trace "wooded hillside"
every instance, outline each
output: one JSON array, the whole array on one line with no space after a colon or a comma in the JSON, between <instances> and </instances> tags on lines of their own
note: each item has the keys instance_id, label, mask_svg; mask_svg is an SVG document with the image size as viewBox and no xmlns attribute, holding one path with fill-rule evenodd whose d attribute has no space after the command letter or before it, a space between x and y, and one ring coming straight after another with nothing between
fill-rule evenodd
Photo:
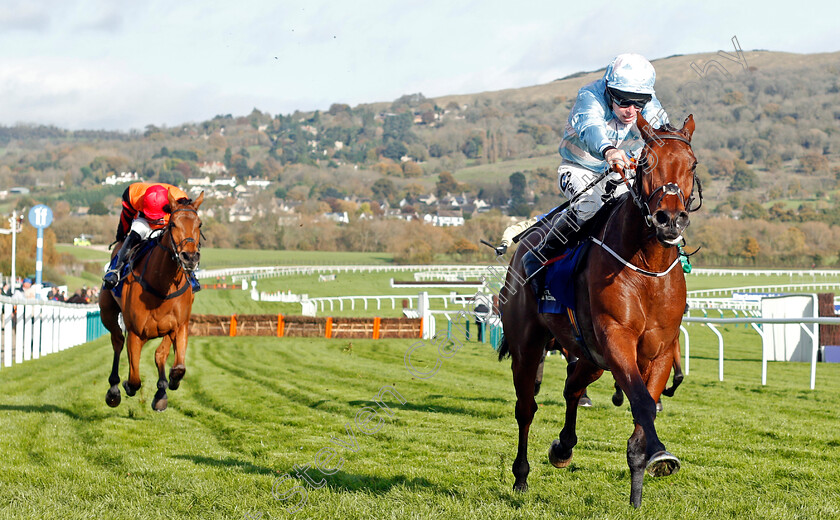
<instances>
[{"instance_id":1,"label":"wooded hillside","mask_svg":"<svg viewBox=\"0 0 840 520\"><path fill-rule=\"evenodd\" d=\"M29 187L30 195L9 195L0 207L6 212L38 202L49 204L57 215L53 230L58 241L69 241L84 230L100 242L110 242L124 185L102 186L105 177L121 172L138 172L141 178L185 185L188 179L205 177L208 163L223 163L227 173L209 173L210 180L233 175L241 184L251 177L269 180L269 187L248 193L220 192L205 203L205 231L211 245L278 249L392 251L405 261L433 261L443 253L468 260L476 256L479 238L495 241L511 216L546 211L560 202L556 186L557 147L577 89L604 74L595 70L529 88L429 99L419 93L406 95L392 102L350 106L337 102L325 111L271 115L255 109L248 115L219 115L211 120L169 128L147 127L141 132L71 131L41 126L0 127L0 188ZM835 262L840 250L840 53L806 55L755 51L743 53L745 65L712 53L656 59L658 95L676 127L692 112L697 122L694 144L707 203L692 223L688 244L705 246L698 260L703 264L818 265ZM453 208L423 204L420 199L432 192L441 197L448 192L489 203L489 213L459 206L467 226L443 229L395 218ZM338 224L323 218L324 213L347 211L350 223ZM250 221L234 217L246 198Z\"/></svg>"}]
</instances>

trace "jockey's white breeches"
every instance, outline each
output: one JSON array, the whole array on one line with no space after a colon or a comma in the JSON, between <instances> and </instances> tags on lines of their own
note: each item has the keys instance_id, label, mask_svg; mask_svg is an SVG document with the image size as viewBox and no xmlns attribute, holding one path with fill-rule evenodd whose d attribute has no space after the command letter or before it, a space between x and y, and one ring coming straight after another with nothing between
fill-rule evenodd
<instances>
[{"instance_id":1,"label":"jockey's white breeches","mask_svg":"<svg viewBox=\"0 0 840 520\"><path fill-rule=\"evenodd\" d=\"M606 201L629 191L620 174L612 172L581 195L570 206L579 223L589 220L603 206ZM562 193L570 200L582 192L586 187L598 177L597 173L575 163L564 160L558 168L558 185ZM633 174L629 170L627 174Z\"/></svg>"}]
</instances>

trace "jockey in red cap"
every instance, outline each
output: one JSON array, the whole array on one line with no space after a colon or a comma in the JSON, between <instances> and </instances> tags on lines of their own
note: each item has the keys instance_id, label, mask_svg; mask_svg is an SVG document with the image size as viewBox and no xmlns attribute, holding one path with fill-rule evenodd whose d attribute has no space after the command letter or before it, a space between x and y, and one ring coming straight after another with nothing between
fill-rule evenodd
<instances>
[{"instance_id":1,"label":"jockey in red cap","mask_svg":"<svg viewBox=\"0 0 840 520\"><path fill-rule=\"evenodd\" d=\"M119 283L120 275L126 261L128 252L140 242L147 239L153 231L165 227L169 221L168 204L168 196L170 192L175 200L189 197L181 189L171 185L163 184L134 183L127 188L123 195L123 209L117 233L117 241L123 242L117 255L116 265L107 271L103 278L103 288L110 291Z\"/></svg>"}]
</instances>

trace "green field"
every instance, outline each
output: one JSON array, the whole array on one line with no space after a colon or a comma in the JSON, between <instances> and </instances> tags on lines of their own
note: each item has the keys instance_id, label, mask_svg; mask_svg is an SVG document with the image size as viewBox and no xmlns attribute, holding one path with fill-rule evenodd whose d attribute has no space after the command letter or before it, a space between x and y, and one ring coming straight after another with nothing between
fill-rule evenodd
<instances>
[{"instance_id":1,"label":"green field","mask_svg":"<svg viewBox=\"0 0 840 520\"><path fill-rule=\"evenodd\" d=\"M596 406L580 411L576 454L572 466L562 471L547 464L546 450L562 426L564 361L558 356L549 357L537 415L531 431L529 492L523 495L511 491L516 428L509 361L499 363L488 345L469 342L426 381L413 377L404 366L404 354L412 341L249 338L192 338L187 359L188 372L180 390L169 393L170 409L160 414L149 408L155 384L152 343L144 351L141 366L144 388L113 410L104 404L111 353L106 338L36 361L0 370L0 518L78 519L109 518L260 518L672 518L695 519L724 518L810 519L839 517L840 441L836 419L840 401L840 365L820 365L815 392L808 390L808 365L797 363L771 363L767 387L761 387L758 336L742 329L727 328L726 381L717 382L717 341L706 328L691 326L692 372L656 422L663 441L684 463L674 477L646 480L642 510L629 507L629 475L624 454L632 423L629 408L610 405L611 379L608 374L589 389ZM346 428L384 387L391 385L406 402L386 393L383 402L393 412L368 434L355 428L355 453L333 443L332 438L349 443ZM301 478L283 479L314 460L321 449L332 446L341 458L341 469L315 490ZM412 358L418 370L431 367L433 349L422 348ZM285 511L303 498L292 486L307 488L305 502L294 516ZM317 486L323 477L312 468L306 473Z\"/></svg>"}]
</instances>

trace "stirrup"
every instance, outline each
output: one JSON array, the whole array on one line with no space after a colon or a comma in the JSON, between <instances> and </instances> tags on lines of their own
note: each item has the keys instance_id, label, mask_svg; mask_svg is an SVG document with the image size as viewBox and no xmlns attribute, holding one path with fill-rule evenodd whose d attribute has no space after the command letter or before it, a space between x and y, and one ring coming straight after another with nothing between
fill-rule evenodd
<instances>
[{"instance_id":1,"label":"stirrup","mask_svg":"<svg viewBox=\"0 0 840 520\"><path fill-rule=\"evenodd\" d=\"M103 287L108 290L115 288L119 284L120 280L119 270L115 269L112 269L107 271L103 278Z\"/></svg>"}]
</instances>

